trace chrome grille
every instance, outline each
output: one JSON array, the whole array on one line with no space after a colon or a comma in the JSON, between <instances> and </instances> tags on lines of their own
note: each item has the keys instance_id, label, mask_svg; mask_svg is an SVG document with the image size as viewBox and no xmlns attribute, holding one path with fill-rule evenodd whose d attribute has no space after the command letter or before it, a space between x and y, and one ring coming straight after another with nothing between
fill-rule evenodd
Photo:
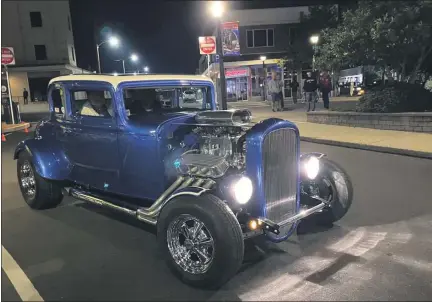
<instances>
[{"instance_id":1,"label":"chrome grille","mask_svg":"<svg viewBox=\"0 0 432 302\"><path fill-rule=\"evenodd\" d=\"M297 135L294 129L288 128L284 128L270 132L265 138L263 144L263 181L266 204L266 217L276 223L280 223L296 213L298 165L297 160L297 154L298 150Z\"/></svg>"}]
</instances>

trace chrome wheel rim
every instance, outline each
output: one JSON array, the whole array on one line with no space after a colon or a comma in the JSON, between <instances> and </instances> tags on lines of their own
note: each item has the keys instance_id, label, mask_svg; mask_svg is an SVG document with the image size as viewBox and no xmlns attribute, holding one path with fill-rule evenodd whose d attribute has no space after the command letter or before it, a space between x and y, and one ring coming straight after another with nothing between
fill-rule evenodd
<instances>
[{"instance_id":1,"label":"chrome wheel rim","mask_svg":"<svg viewBox=\"0 0 432 302\"><path fill-rule=\"evenodd\" d=\"M31 165L29 161L25 161L20 167L20 180L21 186L25 195L30 198L34 198L36 194L36 182L34 173Z\"/></svg>"},{"instance_id":2,"label":"chrome wheel rim","mask_svg":"<svg viewBox=\"0 0 432 302\"><path fill-rule=\"evenodd\" d=\"M174 219L169 225L167 231L167 242L170 253L175 263L185 271L192 274L202 274L208 271L213 261L215 252L213 238L210 232L203 222L198 219L197 218L187 214L183 214Z\"/></svg>"}]
</instances>

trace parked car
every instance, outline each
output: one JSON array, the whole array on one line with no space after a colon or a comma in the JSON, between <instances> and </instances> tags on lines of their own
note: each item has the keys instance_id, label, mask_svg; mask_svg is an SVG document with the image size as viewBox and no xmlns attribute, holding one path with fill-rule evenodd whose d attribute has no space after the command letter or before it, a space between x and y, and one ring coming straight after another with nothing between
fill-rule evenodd
<instances>
[{"instance_id":1,"label":"parked car","mask_svg":"<svg viewBox=\"0 0 432 302\"><path fill-rule=\"evenodd\" d=\"M185 91L184 90L183 97L183 101L188 103L191 102L196 102L197 98L196 93L194 90L190 89Z\"/></svg>"},{"instance_id":2,"label":"parked car","mask_svg":"<svg viewBox=\"0 0 432 302\"><path fill-rule=\"evenodd\" d=\"M331 223L343 218L352 204L353 190L348 174L337 164L319 153L300 154L298 128L291 122L273 117L253 125L249 110L216 110L214 83L204 76L141 75L137 76L69 75L52 79L48 87L50 118L42 121L36 127L34 137L19 143L14 154L17 164L17 174L20 188L25 201L33 210L56 207L66 195L121 212L156 227L159 247L170 268L186 283L201 287L219 287L230 279L239 269L244 257L244 240L261 235L274 242L284 241L292 234L300 220L310 215L316 215L318 221ZM179 100L183 87L191 87L202 92L203 102L183 109ZM162 87L176 88L171 108L161 108L156 91ZM147 207L149 199L153 204Z\"/></svg>"}]
</instances>

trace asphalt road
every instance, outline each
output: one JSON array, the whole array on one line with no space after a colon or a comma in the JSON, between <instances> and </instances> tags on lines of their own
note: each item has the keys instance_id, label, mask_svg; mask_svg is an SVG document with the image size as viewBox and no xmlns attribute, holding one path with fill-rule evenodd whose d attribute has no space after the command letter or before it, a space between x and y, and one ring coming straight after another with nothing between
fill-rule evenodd
<instances>
[{"instance_id":1,"label":"asphalt road","mask_svg":"<svg viewBox=\"0 0 432 302\"><path fill-rule=\"evenodd\" d=\"M320 229L307 222L287 242L279 244L259 244L261 251L248 249L249 263L227 284L218 291L197 290L182 284L169 272L158 253L153 228L117 214L67 198L58 208L44 211L33 211L28 208L20 194L16 178L16 164L11 157L16 144L26 134L16 133L7 137L8 141L2 143L2 244L23 270L44 300L188 300L274 300L421 300L430 301L432 297L432 202L430 191L432 168L432 161L428 160L306 143L302 143L302 151L320 151L342 164L351 176L354 186L355 200L348 214L331 228ZM20 300L11 283L2 268L2 300Z\"/></svg>"}]
</instances>

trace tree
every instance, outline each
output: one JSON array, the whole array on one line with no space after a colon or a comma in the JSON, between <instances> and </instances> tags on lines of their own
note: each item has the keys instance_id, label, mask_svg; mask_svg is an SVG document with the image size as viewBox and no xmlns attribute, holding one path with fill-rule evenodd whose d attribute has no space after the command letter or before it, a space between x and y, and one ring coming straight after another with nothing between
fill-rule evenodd
<instances>
[{"instance_id":1,"label":"tree","mask_svg":"<svg viewBox=\"0 0 432 302\"><path fill-rule=\"evenodd\" d=\"M430 69L430 60L432 49L432 33L430 19L432 15L432 2L418 0L414 1L359 1L358 8L350 10L344 13L342 22L335 28L327 28L321 31L322 41L319 52L316 58L316 64L321 68L337 68L370 65L379 66L384 74L389 78L395 78L401 81L415 82L421 73L426 73L426 69Z\"/></svg>"},{"instance_id":2,"label":"tree","mask_svg":"<svg viewBox=\"0 0 432 302\"><path fill-rule=\"evenodd\" d=\"M313 55L313 49L309 43L309 39L311 35L319 33L321 29L328 27L328 28L332 28L336 26L338 21L338 5L318 5L309 7L309 15L306 15L301 21L299 25L295 30L291 29L288 35L291 39L290 44L286 50L286 56L278 63L281 67L287 64L289 69L294 70L301 68L304 63L310 63Z\"/></svg>"}]
</instances>

